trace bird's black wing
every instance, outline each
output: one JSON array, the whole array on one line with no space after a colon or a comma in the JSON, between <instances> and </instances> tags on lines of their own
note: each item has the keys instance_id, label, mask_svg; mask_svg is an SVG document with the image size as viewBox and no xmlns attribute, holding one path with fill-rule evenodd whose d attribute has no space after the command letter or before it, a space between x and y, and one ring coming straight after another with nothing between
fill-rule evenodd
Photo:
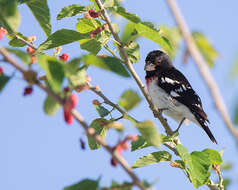
<instances>
[{"instance_id":1,"label":"bird's black wing","mask_svg":"<svg viewBox=\"0 0 238 190\"><path fill-rule=\"evenodd\" d=\"M207 122L209 123L208 117L207 116L202 107L202 103L200 98L197 94L192 88L190 84L183 74L175 68L173 68L175 67L164 70L158 74L158 84L160 88L161 88L167 93L174 99L186 106L193 114L198 122L208 135L212 141L216 143L216 141L214 137L208 127Z\"/></svg>"}]
</instances>

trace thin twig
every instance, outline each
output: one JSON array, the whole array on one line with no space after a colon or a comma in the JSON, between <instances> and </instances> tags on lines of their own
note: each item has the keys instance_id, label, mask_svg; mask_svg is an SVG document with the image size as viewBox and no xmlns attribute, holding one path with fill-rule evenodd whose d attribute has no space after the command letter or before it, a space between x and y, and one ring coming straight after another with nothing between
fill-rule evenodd
<instances>
[{"instance_id":1,"label":"thin twig","mask_svg":"<svg viewBox=\"0 0 238 190\"><path fill-rule=\"evenodd\" d=\"M20 41L32 48L36 50L37 48L31 43L27 41L15 34L10 34L11 36Z\"/></svg>"},{"instance_id":2,"label":"thin twig","mask_svg":"<svg viewBox=\"0 0 238 190\"><path fill-rule=\"evenodd\" d=\"M126 112L122 109L116 104L115 104L106 97L101 90L95 87L92 87L89 83L88 86L89 84L89 89L99 96L104 100L104 103L109 105L118 110L123 116L124 117L130 118L136 122L139 122L136 119L129 115L128 114L127 112Z\"/></svg>"},{"instance_id":3,"label":"thin twig","mask_svg":"<svg viewBox=\"0 0 238 190\"><path fill-rule=\"evenodd\" d=\"M140 89L145 97L155 117L159 119L163 126L165 130L168 135L172 135L173 133L172 129L171 129L166 120L158 110L157 108L153 103L147 91L145 86L137 74L134 68L130 62L128 58L127 54L125 50L122 46L118 45L118 48L121 56L127 68L135 80ZM104 18L107 23L112 34L114 38L118 43L118 44L122 44L120 39L118 35L113 28L111 20L108 14L104 8L102 3L101 0L95 0L95 1L99 7Z\"/></svg>"},{"instance_id":4,"label":"thin twig","mask_svg":"<svg viewBox=\"0 0 238 190\"><path fill-rule=\"evenodd\" d=\"M142 183L133 171L130 166L124 158L115 151L109 146L106 143L101 137L102 136L98 135L94 129L89 127L80 114L74 109L71 112L75 119L79 122L86 132L86 134L91 136L100 144L109 152L112 156L124 169L132 179L133 180L133 184L137 185L141 190L146 190ZM23 75L28 71L26 70L19 65L10 55L4 48L0 47L0 52L6 61L9 63L18 70L23 73ZM64 100L62 99L56 94L48 88L39 82L35 84L44 91L58 102L59 104L64 105Z\"/></svg>"},{"instance_id":5,"label":"thin twig","mask_svg":"<svg viewBox=\"0 0 238 190\"><path fill-rule=\"evenodd\" d=\"M210 90L210 92L214 100L217 109L220 113L227 127L232 134L238 142L238 132L235 128L232 123L225 104L220 92L219 88L211 74L210 71L201 54L195 43L188 26L176 2L176 0L167 0L170 9L183 36L187 45L189 52L197 65L202 76Z\"/></svg>"},{"instance_id":6,"label":"thin twig","mask_svg":"<svg viewBox=\"0 0 238 190\"><path fill-rule=\"evenodd\" d=\"M219 179L219 188L220 190L224 190L223 179L223 177L222 177L220 169L217 171L217 172Z\"/></svg>"}]
</instances>

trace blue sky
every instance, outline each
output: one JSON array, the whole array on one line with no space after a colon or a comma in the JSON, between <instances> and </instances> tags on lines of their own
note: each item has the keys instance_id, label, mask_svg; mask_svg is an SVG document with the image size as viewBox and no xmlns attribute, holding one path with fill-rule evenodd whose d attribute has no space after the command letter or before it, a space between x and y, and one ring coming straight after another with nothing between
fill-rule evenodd
<instances>
[{"instance_id":1,"label":"blue sky","mask_svg":"<svg viewBox=\"0 0 238 190\"><path fill-rule=\"evenodd\" d=\"M129 177L120 167L114 168L110 166L110 156L102 149L95 151L86 150L82 151L79 146L79 138L82 137L86 140L83 130L76 122L71 126L66 125L63 119L62 109L53 118L45 115L42 108L45 94L36 87L32 96L22 97L24 87L28 85L21 79L21 75L17 74L15 79L13 79L0 95L0 114L1 118L0 137L0 169L1 189L23 190L57 190L86 178L96 179L101 176L101 185L108 185L111 180L130 181ZM238 26L236 22L238 1L218 1L212 0L188 1L182 0L179 4L191 29L203 32L210 40L220 54L220 55L211 71L219 86L230 113L232 115L237 99L238 84L230 79L229 73L238 50ZM224 148L224 161L233 163L233 169L223 175L232 179L231 189L237 189L238 183L237 147L233 138L228 131L215 107L206 85L201 78L197 68L191 58L186 66L181 64L182 54L180 51L174 61L175 66L184 73L191 83L193 87L201 97L204 109L207 113L211 123L211 129L219 144L215 146L202 130L193 124L183 126L180 132L181 141L191 151L212 148L219 151ZM192 189L192 186L181 171L170 167L168 163L161 163L134 170L139 177L151 181L157 180L156 189ZM151 21L155 24L174 26L175 24L165 1L148 0L144 1L127 0L123 3L126 9L139 15L143 20ZM126 79L100 69L90 68L87 73L92 79L92 84L98 84L106 95L115 103L125 89L132 88L141 94L133 79ZM60 0L56 1L49 1L53 31L63 28L75 29L76 18L56 21L57 14L64 6L77 3L85 5L87 1ZM22 21L19 31L28 36L33 35L37 37L37 46L46 39L41 29L25 5L21 5L20 9ZM89 124L98 114L90 102L97 97L91 92L84 92L79 94L79 104L77 108ZM141 61L134 65L139 76L144 80L144 60L148 52L158 48L157 44L141 37L139 41L141 56ZM163 129L158 121L154 119L152 114L144 98L140 105L130 113L139 120L152 119L157 124L159 131L163 132ZM70 58L79 56L85 52L81 50L78 42L64 46L62 52L70 54ZM139 157L156 150L152 148L137 152L125 152L124 155L130 164L134 163ZM112 145L119 139L118 133L110 132L107 138L107 142ZM127 121L123 121L128 134L138 132ZM125 22L117 19L119 26L123 26ZM172 126L176 129L177 124L169 119ZM6 72L11 72L11 68L4 65ZM5 38L0 45L8 45ZM182 51L185 44L181 44ZM205 186L199 189L208 189Z\"/></svg>"}]
</instances>

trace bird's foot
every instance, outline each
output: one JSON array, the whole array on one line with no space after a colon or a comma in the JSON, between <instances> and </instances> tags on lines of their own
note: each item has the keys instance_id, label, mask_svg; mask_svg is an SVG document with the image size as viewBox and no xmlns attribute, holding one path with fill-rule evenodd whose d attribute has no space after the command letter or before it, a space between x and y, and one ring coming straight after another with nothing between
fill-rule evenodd
<instances>
[{"instance_id":1,"label":"bird's foot","mask_svg":"<svg viewBox=\"0 0 238 190\"><path fill-rule=\"evenodd\" d=\"M179 131L179 130L186 118L183 118L179 124L179 125L176 130L172 132L172 136L173 135Z\"/></svg>"},{"instance_id":2,"label":"bird's foot","mask_svg":"<svg viewBox=\"0 0 238 190\"><path fill-rule=\"evenodd\" d=\"M168 110L168 108L159 108L158 111L160 115L164 112L162 111Z\"/></svg>"}]
</instances>

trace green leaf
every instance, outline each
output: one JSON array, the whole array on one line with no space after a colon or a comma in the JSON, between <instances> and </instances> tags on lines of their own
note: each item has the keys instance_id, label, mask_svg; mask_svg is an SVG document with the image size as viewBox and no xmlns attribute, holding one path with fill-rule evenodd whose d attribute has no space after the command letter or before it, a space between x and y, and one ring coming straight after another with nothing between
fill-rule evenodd
<instances>
[{"instance_id":1,"label":"green leaf","mask_svg":"<svg viewBox=\"0 0 238 190\"><path fill-rule=\"evenodd\" d=\"M160 147L160 145L162 141L160 136L153 122L151 121L146 121L142 122L136 123L136 128L138 129L142 136L148 143L154 145L152 146Z\"/></svg>"},{"instance_id":2,"label":"green leaf","mask_svg":"<svg viewBox=\"0 0 238 190\"><path fill-rule=\"evenodd\" d=\"M129 60L131 63L135 63L139 62L140 58L140 52L138 43L134 42L130 42L129 44L124 47L124 49L126 52L128 56Z\"/></svg>"},{"instance_id":3,"label":"green leaf","mask_svg":"<svg viewBox=\"0 0 238 190\"><path fill-rule=\"evenodd\" d=\"M132 165L132 168L137 168L146 166L151 164L156 163L167 161L170 161L172 156L171 155L171 154L166 151L157 151L159 152L154 152L140 158Z\"/></svg>"},{"instance_id":4,"label":"green leaf","mask_svg":"<svg viewBox=\"0 0 238 190\"><path fill-rule=\"evenodd\" d=\"M80 18L77 23L76 26L77 31L81 33L87 33L92 31L101 26L101 25L100 21L93 19L90 20L85 18Z\"/></svg>"},{"instance_id":5,"label":"green leaf","mask_svg":"<svg viewBox=\"0 0 238 190\"><path fill-rule=\"evenodd\" d=\"M83 59L86 65L92 65L97 67L100 68L111 71L121 76L126 77L130 77L129 73L128 72L122 64L120 59L118 59L114 57L104 55L102 56L96 56L92 54L87 55L83 56Z\"/></svg>"},{"instance_id":6,"label":"green leaf","mask_svg":"<svg viewBox=\"0 0 238 190\"><path fill-rule=\"evenodd\" d=\"M211 165L218 164L216 165L220 165L222 163L222 159L220 153L215 150L211 149L206 149L202 151L202 152L206 153L208 158L209 158Z\"/></svg>"},{"instance_id":7,"label":"green leaf","mask_svg":"<svg viewBox=\"0 0 238 190\"><path fill-rule=\"evenodd\" d=\"M17 8L17 1L15 0L0 0L0 10L1 8L0 15L0 27L4 27L6 29L11 33L16 32L19 26L20 22L20 15Z\"/></svg>"},{"instance_id":8,"label":"green leaf","mask_svg":"<svg viewBox=\"0 0 238 190\"><path fill-rule=\"evenodd\" d=\"M179 44L181 40L181 37L179 29L176 27L170 27L164 26L160 26L160 32L162 36L166 37L169 41L172 47L173 48L166 50L168 49L164 49L165 53L166 51L168 55L172 58L174 58L176 54L179 47Z\"/></svg>"},{"instance_id":9,"label":"green leaf","mask_svg":"<svg viewBox=\"0 0 238 190\"><path fill-rule=\"evenodd\" d=\"M125 44L135 40L139 37L138 33L135 28L135 23L129 22L125 25L125 26L123 30L122 34L120 38L123 44L124 42Z\"/></svg>"},{"instance_id":10,"label":"green leaf","mask_svg":"<svg viewBox=\"0 0 238 190\"><path fill-rule=\"evenodd\" d=\"M85 179L83 180L78 183L64 188L64 190L98 190L98 186L100 184L98 184L99 182L95 180Z\"/></svg>"},{"instance_id":11,"label":"green leaf","mask_svg":"<svg viewBox=\"0 0 238 190\"><path fill-rule=\"evenodd\" d=\"M27 5L32 12L34 16L38 22L45 33L47 37L50 36L51 32L50 15L49 6L48 8L47 0L32 0L29 2L27 2Z\"/></svg>"},{"instance_id":12,"label":"green leaf","mask_svg":"<svg viewBox=\"0 0 238 190\"><path fill-rule=\"evenodd\" d=\"M214 48L210 42L206 37L206 36L201 33L197 32L193 32L192 34L194 39L196 43L196 44L201 52L209 67L213 67L214 65L215 60L217 59L219 55L217 51Z\"/></svg>"},{"instance_id":13,"label":"green leaf","mask_svg":"<svg viewBox=\"0 0 238 190\"><path fill-rule=\"evenodd\" d=\"M29 64L30 64L32 60L30 55L27 53L23 51L16 48L6 48L7 51L14 54L16 56L22 60L22 62L23 62L28 65Z\"/></svg>"},{"instance_id":14,"label":"green leaf","mask_svg":"<svg viewBox=\"0 0 238 190\"><path fill-rule=\"evenodd\" d=\"M102 46L103 46L109 41L110 33L105 31L100 32L100 34L95 35L93 39L90 38L89 33L90 32L93 30L94 30L101 26L101 25L100 21L93 19L89 20L85 18L80 18L82 19L78 19L78 22L76 26L77 31L86 35L87 35L87 39L85 39L79 40L81 48L90 52L94 54L96 54L100 51Z\"/></svg>"},{"instance_id":15,"label":"green leaf","mask_svg":"<svg viewBox=\"0 0 238 190\"><path fill-rule=\"evenodd\" d=\"M57 16L57 20L60 20L66 17L72 17L76 15L80 14L86 11L87 11L85 7L80 5L72 4L74 5L67 6L63 8Z\"/></svg>"},{"instance_id":16,"label":"green leaf","mask_svg":"<svg viewBox=\"0 0 238 190\"><path fill-rule=\"evenodd\" d=\"M52 57L45 55L40 55L36 57L38 58L37 59L39 64L45 72L46 74L47 80L51 88L54 92L60 92L61 84L62 84L65 73L64 72L64 65L54 57Z\"/></svg>"},{"instance_id":17,"label":"green leaf","mask_svg":"<svg viewBox=\"0 0 238 190\"><path fill-rule=\"evenodd\" d=\"M54 115L60 107L60 106L51 96L47 96L44 102L44 107L43 105L44 112L48 115Z\"/></svg>"},{"instance_id":18,"label":"green leaf","mask_svg":"<svg viewBox=\"0 0 238 190\"><path fill-rule=\"evenodd\" d=\"M9 35L10 38L12 38L9 42L8 44L13 47L23 47L27 45L23 42L17 39L12 37ZM16 35L27 41L29 39L23 35L24 34L18 33Z\"/></svg>"},{"instance_id":19,"label":"green leaf","mask_svg":"<svg viewBox=\"0 0 238 190\"><path fill-rule=\"evenodd\" d=\"M67 44L74 42L79 40L88 38L88 35L86 34L82 34L76 31L72 30L64 29L63 29L56 31L56 32L49 36L47 40L41 44L37 50L37 52L40 52L49 49L53 48Z\"/></svg>"},{"instance_id":20,"label":"green leaf","mask_svg":"<svg viewBox=\"0 0 238 190\"><path fill-rule=\"evenodd\" d=\"M137 23L141 22L140 18L136 15L137 14L127 12L123 7L114 7L114 11L121 16L128 20L132 22Z\"/></svg>"},{"instance_id":21,"label":"green leaf","mask_svg":"<svg viewBox=\"0 0 238 190\"><path fill-rule=\"evenodd\" d=\"M11 78L5 75L0 75L0 93L9 81Z\"/></svg>"},{"instance_id":22,"label":"green leaf","mask_svg":"<svg viewBox=\"0 0 238 190\"><path fill-rule=\"evenodd\" d=\"M97 134L98 134L103 138L101 139L105 139L108 129L106 125L110 123L110 122L105 119L101 118L99 119L97 119L93 120L91 124L90 123L90 127L94 128ZM97 149L101 147L101 145L96 142L91 136L88 136L88 143L91 150L93 150Z\"/></svg>"},{"instance_id":23,"label":"green leaf","mask_svg":"<svg viewBox=\"0 0 238 190\"><path fill-rule=\"evenodd\" d=\"M188 172L193 185L197 188L202 185L204 185L207 181L210 175L209 168L211 164L209 158L207 157L207 153L195 151L190 154L186 148L182 145L180 144L176 146L176 148L180 156L184 162L186 167L186 171Z\"/></svg>"},{"instance_id":24,"label":"green leaf","mask_svg":"<svg viewBox=\"0 0 238 190\"><path fill-rule=\"evenodd\" d=\"M153 146L147 142L142 136L138 136L138 140L136 141L132 141L131 146L131 151L133 151L137 150L151 146Z\"/></svg>"},{"instance_id":25,"label":"green leaf","mask_svg":"<svg viewBox=\"0 0 238 190\"><path fill-rule=\"evenodd\" d=\"M103 4L103 6L105 9L110 8L112 8L114 5L114 0L105 0Z\"/></svg>"},{"instance_id":26,"label":"green leaf","mask_svg":"<svg viewBox=\"0 0 238 190\"><path fill-rule=\"evenodd\" d=\"M149 22L143 22L136 24L135 27L139 35L151 40L160 45L160 46L168 51L171 51L172 47L170 43L166 37L160 35L159 31L156 29L155 28L153 24Z\"/></svg>"},{"instance_id":27,"label":"green leaf","mask_svg":"<svg viewBox=\"0 0 238 190\"><path fill-rule=\"evenodd\" d=\"M110 111L108 110L104 107L100 105L94 105L97 111L101 118L102 116L102 118L108 115L109 113L110 115Z\"/></svg>"},{"instance_id":28,"label":"green leaf","mask_svg":"<svg viewBox=\"0 0 238 190\"><path fill-rule=\"evenodd\" d=\"M133 186L133 185L132 183L124 182L120 184L115 181L112 181L111 185L110 187L100 188L103 190L131 190Z\"/></svg>"},{"instance_id":29,"label":"green leaf","mask_svg":"<svg viewBox=\"0 0 238 190\"><path fill-rule=\"evenodd\" d=\"M232 164L230 163L225 163L220 166L221 170L230 170L232 168Z\"/></svg>"},{"instance_id":30,"label":"green leaf","mask_svg":"<svg viewBox=\"0 0 238 190\"><path fill-rule=\"evenodd\" d=\"M81 59L80 58L76 58L64 65L64 67L65 75L73 86L74 87L82 85L86 83L86 68L80 64Z\"/></svg>"},{"instance_id":31,"label":"green leaf","mask_svg":"<svg viewBox=\"0 0 238 190\"><path fill-rule=\"evenodd\" d=\"M119 99L118 104L123 107L126 111L128 111L132 109L138 105L140 103L141 99L137 93L137 92L134 91L130 89L129 89L125 91L124 91L122 95L121 95Z\"/></svg>"}]
</instances>

